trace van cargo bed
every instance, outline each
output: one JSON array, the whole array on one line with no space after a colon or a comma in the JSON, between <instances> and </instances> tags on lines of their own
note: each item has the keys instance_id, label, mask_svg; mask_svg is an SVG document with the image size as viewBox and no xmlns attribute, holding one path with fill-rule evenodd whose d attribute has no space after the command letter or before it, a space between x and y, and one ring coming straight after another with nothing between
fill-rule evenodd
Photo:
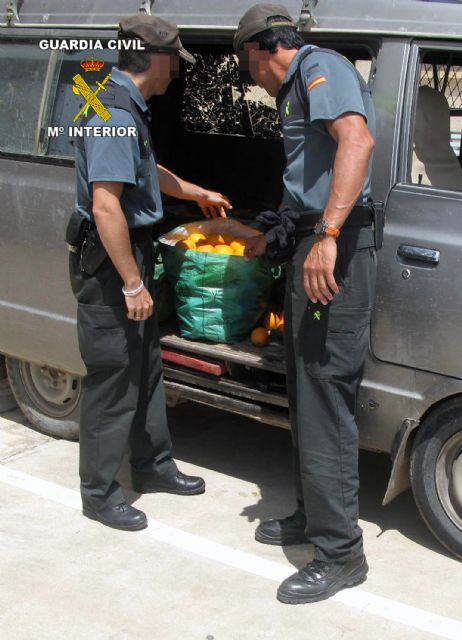
<instances>
[{"instance_id":1,"label":"van cargo bed","mask_svg":"<svg viewBox=\"0 0 462 640\"><path fill-rule=\"evenodd\" d=\"M277 342L273 339L267 347L262 348L256 347L248 340L233 344L225 344L207 343L183 339L169 328L161 336L161 348L187 355L193 354L197 358L204 357L204 362L219 361L226 363L228 374L221 376L212 375L164 360L164 375L169 403L173 405L179 400L191 400L250 417L264 423L289 429L288 401L285 389L284 376L285 372L283 344Z\"/></svg>"},{"instance_id":2,"label":"van cargo bed","mask_svg":"<svg viewBox=\"0 0 462 640\"><path fill-rule=\"evenodd\" d=\"M285 374L285 370L284 345L273 340L265 347L257 347L253 345L249 339L238 343L232 344L207 343L183 339L173 332L168 330L163 334L161 334L161 346L167 348L179 350L239 364L280 374Z\"/></svg>"}]
</instances>

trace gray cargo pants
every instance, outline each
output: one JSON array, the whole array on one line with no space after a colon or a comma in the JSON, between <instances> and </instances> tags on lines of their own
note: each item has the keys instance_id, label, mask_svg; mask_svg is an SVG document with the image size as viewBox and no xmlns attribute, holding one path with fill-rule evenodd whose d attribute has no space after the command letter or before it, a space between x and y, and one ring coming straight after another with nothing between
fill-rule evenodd
<instances>
[{"instance_id":1,"label":"gray cargo pants","mask_svg":"<svg viewBox=\"0 0 462 640\"><path fill-rule=\"evenodd\" d=\"M139 472L170 473L175 464L171 458L171 443L167 421L157 321L155 315L143 322L128 320L124 297L121 290L123 282L108 257L92 277L80 271L78 254L70 254L70 275L72 288L78 302L77 322L80 351L87 370L83 383L80 419L80 471L82 500L85 505L96 510L104 506L115 506L125 500L119 484L115 479L121 465L126 447L130 444L132 469ZM151 237L141 241L132 242L132 250L143 280L153 298L153 246Z\"/></svg>"},{"instance_id":2,"label":"gray cargo pants","mask_svg":"<svg viewBox=\"0 0 462 640\"><path fill-rule=\"evenodd\" d=\"M307 522L306 535L315 548L315 557L325 561L346 561L362 553L362 531L358 524L358 431L355 419L356 396L363 364L369 344L369 324L375 284L376 260L372 229L363 227L344 227L337 242L338 252L335 275L340 291L329 305L313 304L308 298L303 285L303 264L315 240L312 234L298 238L295 253L288 267L285 306L285 336L287 367L287 382L293 443L294 476L298 505L306 514Z\"/></svg>"}]
</instances>

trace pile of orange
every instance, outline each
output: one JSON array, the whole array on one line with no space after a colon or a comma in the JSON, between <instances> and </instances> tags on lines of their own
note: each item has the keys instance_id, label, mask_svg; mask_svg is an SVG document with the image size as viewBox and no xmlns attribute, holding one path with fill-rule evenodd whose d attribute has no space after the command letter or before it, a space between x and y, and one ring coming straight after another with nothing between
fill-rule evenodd
<instances>
[{"instance_id":1,"label":"pile of orange","mask_svg":"<svg viewBox=\"0 0 462 640\"><path fill-rule=\"evenodd\" d=\"M233 255L244 256L245 241L231 236L212 233L207 236L199 232L196 232L191 234L185 239L177 243L176 246L188 250L228 255Z\"/></svg>"},{"instance_id":2,"label":"pile of orange","mask_svg":"<svg viewBox=\"0 0 462 640\"><path fill-rule=\"evenodd\" d=\"M284 328L284 313L273 310L268 310L263 317L263 326L256 327L252 332L250 338L253 345L261 347L268 345L271 330L272 331L278 331L283 332Z\"/></svg>"}]
</instances>

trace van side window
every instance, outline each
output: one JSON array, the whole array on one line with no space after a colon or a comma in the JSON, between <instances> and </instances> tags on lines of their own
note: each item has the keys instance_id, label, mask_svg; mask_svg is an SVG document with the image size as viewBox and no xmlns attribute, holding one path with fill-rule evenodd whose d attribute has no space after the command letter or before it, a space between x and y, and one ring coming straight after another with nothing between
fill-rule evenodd
<instances>
[{"instance_id":1,"label":"van side window","mask_svg":"<svg viewBox=\"0 0 462 640\"><path fill-rule=\"evenodd\" d=\"M195 52L196 64L185 66L185 80L181 119L184 129L189 132L234 135L243 135L253 138L281 138L281 133L275 101L266 92L252 83L250 77L243 79L240 74L236 56L227 52L208 52Z\"/></svg>"},{"instance_id":2,"label":"van side window","mask_svg":"<svg viewBox=\"0 0 462 640\"><path fill-rule=\"evenodd\" d=\"M2 69L0 87L0 152L23 154L29 155L35 153L38 140L38 122L49 57L49 52L40 50L37 43L21 43L15 42L1 42L0 47L0 64Z\"/></svg>"},{"instance_id":3,"label":"van side window","mask_svg":"<svg viewBox=\"0 0 462 640\"><path fill-rule=\"evenodd\" d=\"M282 135L275 101L263 89L252 82L250 76L239 71L237 56L228 52L207 50L207 52L195 51L196 64L185 66L185 79L181 118L182 125L187 132L198 133L238 135L254 138L279 139ZM366 81L370 80L372 62L365 50L359 47L357 51L348 50L342 51L355 65Z\"/></svg>"},{"instance_id":4,"label":"van side window","mask_svg":"<svg viewBox=\"0 0 462 640\"><path fill-rule=\"evenodd\" d=\"M415 114L412 152L411 183L443 189L462 191L461 143L462 121L462 60L459 53L451 52L433 51L425 54L421 62Z\"/></svg>"},{"instance_id":5,"label":"van side window","mask_svg":"<svg viewBox=\"0 0 462 640\"><path fill-rule=\"evenodd\" d=\"M75 117L86 102L77 91L72 78L79 73L86 83L94 93L103 92L97 83L102 83L111 70L112 66L117 63L117 53L105 49L94 52L88 51L62 53L57 65L53 84L55 93L50 100L50 112L46 120L45 132L48 132L50 126L58 135L48 135L45 140L45 155L74 158L73 146L68 134L68 128L79 124L78 120L74 122ZM58 128L63 126L64 132Z\"/></svg>"}]
</instances>

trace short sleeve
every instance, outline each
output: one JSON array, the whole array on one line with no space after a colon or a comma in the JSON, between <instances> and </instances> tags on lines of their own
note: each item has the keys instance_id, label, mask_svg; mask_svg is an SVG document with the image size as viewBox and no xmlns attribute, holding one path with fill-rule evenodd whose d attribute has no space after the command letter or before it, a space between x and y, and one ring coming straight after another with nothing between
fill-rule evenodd
<instances>
[{"instance_id":1,"label":"short sleeve","mask_svg":"<svg viewBox=\"0 0 462 640\"><path fill-rule=\"evenodd\" d=\"M140 154L138 140L138 136L123 135L97 136L88 133L85 137L85 144L89 183L98 182L120 182L135 185L137 170L140 163ZM126 129L136 127L134 119L127 111L119 109L111 109L111 119L106 123L96 115L87 124L92 127L99 126L122 127Z\"/></svg>"},{"instance_id":2,"label":"short sleeve","mask_svg":"<svg viewBox=\"0 0 462 640\"><path fill-rule=\"evenodd\" d=\"M321 52L314 52L302 62L302 75L310 106L310 118L311 122L319 120L333 120L348 112L355 112L367 118L361 92L360 84L354 68L349 61L343 59L333 54Z\"/></svg>"}]
</instances>

